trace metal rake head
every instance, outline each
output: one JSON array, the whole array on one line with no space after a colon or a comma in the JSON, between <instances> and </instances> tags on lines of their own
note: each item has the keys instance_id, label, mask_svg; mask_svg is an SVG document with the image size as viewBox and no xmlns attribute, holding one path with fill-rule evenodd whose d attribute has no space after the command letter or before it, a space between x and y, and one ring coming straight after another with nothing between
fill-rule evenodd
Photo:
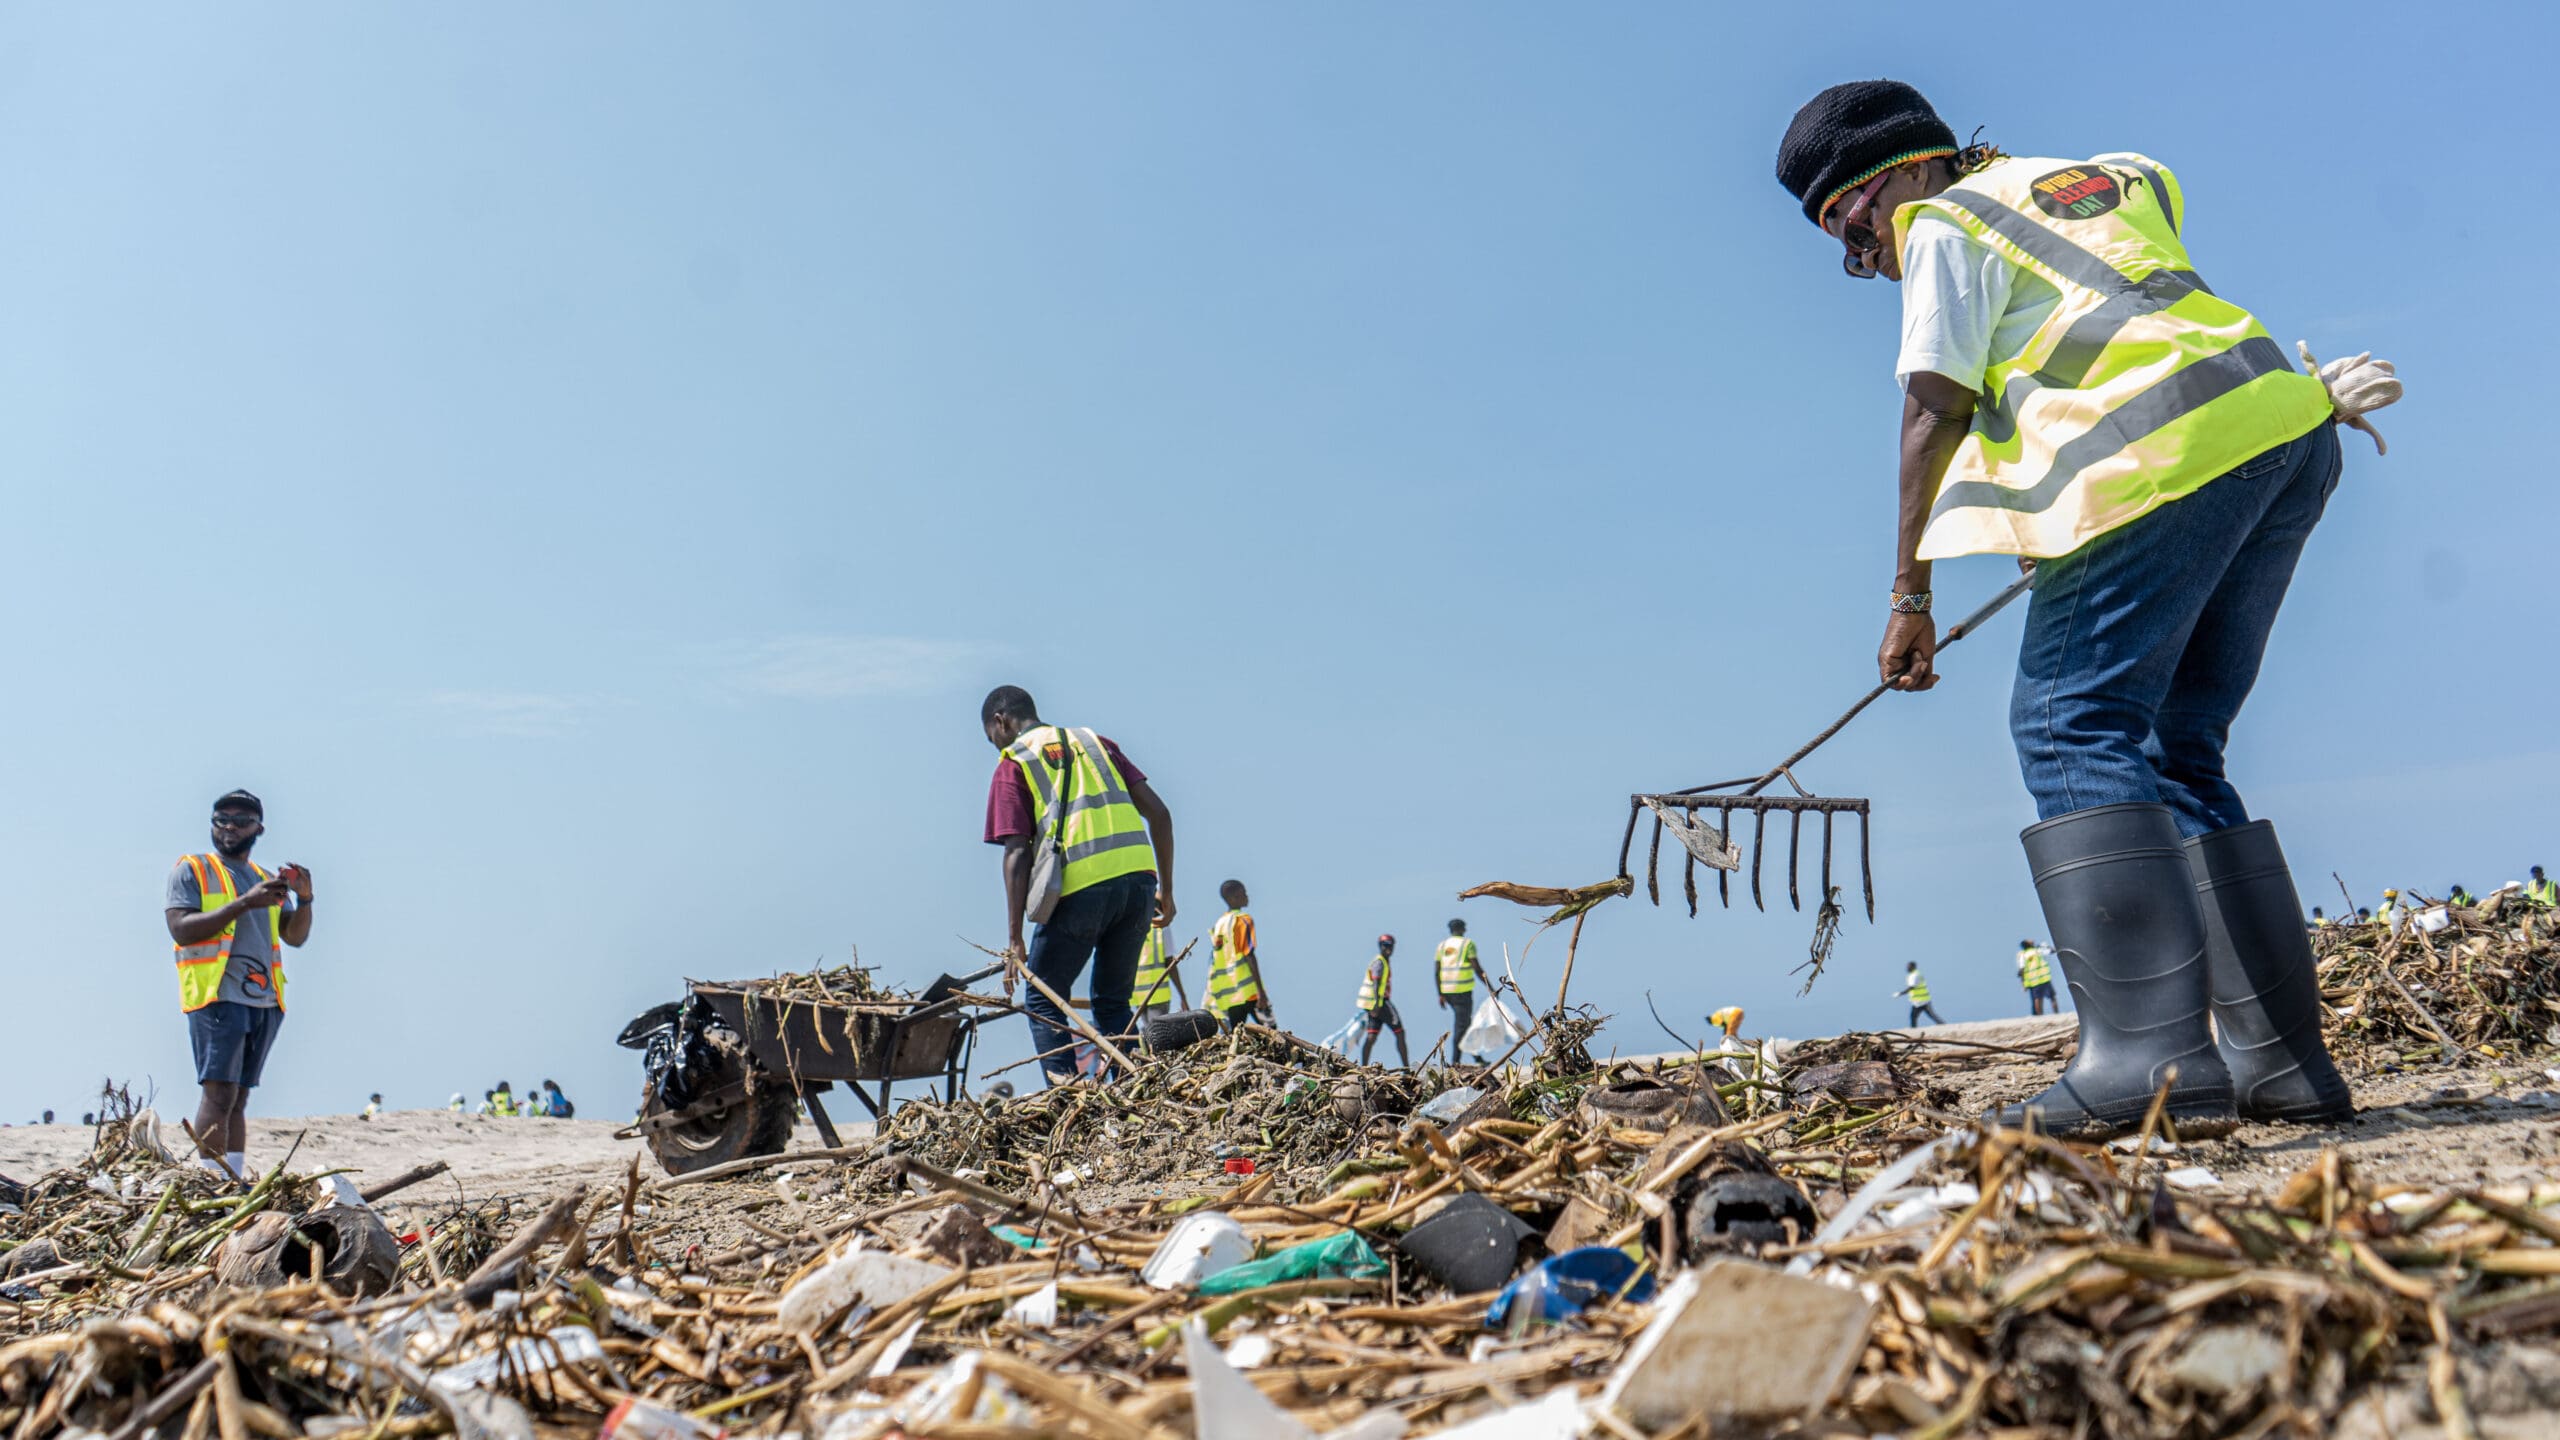
<instances>
[{"instance_id":1,"label":"metal rake head","mask_svg":"<svg viewBox=\"0 0 2560 1440\"><path fill-rule=\"evenodd\" d=\"M1848 813L1857 816L1860 877L1867 919L1872 923L1875 909L1868 822L1869 801L1863 798L1818 796L1806 792L1784 797L1725 792L1753 782L1736 781L1685 792L1633 795L1620 857L1619 876L1626 877L1637 824L1648 810L1655 821L1647 862L1646 890L1654 904L1660 905L1659 866L1664 832L1670 830L1685 852L1683 887L1691 916L1698 910L1697 869L1701 863L1717 871L1719 900L1729 909L1731 876L1742 864L1742 849L1732 839L1735 813L1749 814L1755 831L1750 845L1751 897L1755 907L1764 910L1760 866L1768 813L1777 812L1788 816L1788 897L1792 909L1802 911L1798 873L1804 815L1817 813L1821 817L1820 895L1827 899L1835 893L1832 878L1834 816ZM1706 811L1717 812L1712 824L1705 817Z\"/></svg>"}]
</instances>

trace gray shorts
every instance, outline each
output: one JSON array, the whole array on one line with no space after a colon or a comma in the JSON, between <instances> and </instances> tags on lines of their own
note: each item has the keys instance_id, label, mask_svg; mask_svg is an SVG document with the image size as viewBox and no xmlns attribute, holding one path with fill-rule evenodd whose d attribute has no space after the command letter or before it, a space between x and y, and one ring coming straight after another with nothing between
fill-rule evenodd
<instances>
[{"instance_id":1,"label":"gray shorts","mask_svg":"<svg viewBox=\"0 0 2560 1440\"><path fill-rule=\"evenodd\" d=\"M281 1008L217 1001L188 1014L190 1037L199 1083L231 1083L253 1088L260 1083L265 1061L285 1016Z\"/></svg>"}]
</instances>

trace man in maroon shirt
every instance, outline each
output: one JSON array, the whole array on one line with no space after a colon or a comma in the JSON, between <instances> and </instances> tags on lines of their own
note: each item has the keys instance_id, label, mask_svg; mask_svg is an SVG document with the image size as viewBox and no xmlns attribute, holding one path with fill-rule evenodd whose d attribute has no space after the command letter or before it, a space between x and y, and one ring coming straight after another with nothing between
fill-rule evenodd
<instances>
[{"instance_id":1,"label":"man in maroon shirt","mask_svg":"<svg viewBox=\"0 0 2560 1440\"><path fill-rule=\"evenodd\" d=\"M1024 931L1037 829L1032 793L1022 768L1008 755L1000 755L990 787L984 839L1004 847L1002 867L1007 900L1009 966L1025 966L1060 997L1067 996L1090 960L1093 968L1092 992L1094 1029L1114 1038L1129 1033L1132 1017L1129 1001L1147 929L1172 920L1173 828L1168 808L1136 767L1108 737L1097 737L1132 806L1146 822L1154 869L1118 875L1065 893L1025 945ZM1075 1061L1063 1051L1074 1038L1057 1006L1035 988L1025 999L1036 1051L1052 1084L1075 1078ZM1002 751L1031 731L1045 728L1030 695L1019 687L1003 685L989 694L982 706L982 724L988 739Z\"/></svg>"}]
</instances>

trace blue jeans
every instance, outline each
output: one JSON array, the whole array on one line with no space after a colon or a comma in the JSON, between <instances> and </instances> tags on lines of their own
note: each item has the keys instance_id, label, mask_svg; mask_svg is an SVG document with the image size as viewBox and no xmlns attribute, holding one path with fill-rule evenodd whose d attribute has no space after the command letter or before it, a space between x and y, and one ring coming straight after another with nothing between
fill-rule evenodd
<instances>
[{"instance_id":1,"label":"blue jeans","mask_svg":"<svg viewBox=\"0 0 2560 1440\"><path fill-rule=\"evenodd\" d=\"M1090 960L1094 969L1091 989L1094 1029L1115 1040L1131 1029L1130 1001L1147 928L1152 924L1157 877L1143 872L1106 880L1062 896L1047 922L1038 925L1028 945L1027 967L1060 996L1068 996ZM1070 1044L1076 1038L1055 1004L1034 989L1025 998L1036 1054L1047 1054ZM1041 1062L1050 1083L1064 1083L1076 1077L1073 1054L1058 1054Z\"/></svg>"},{"instance_id":2,"label":"blue jeans","mask_svg":"<svg viewBox=\"0 0 2560 1440\"><path fill-rule=\"evenodd\" d=\"M2257 679L2268 637L2302 550L2340 476L2341 453L2335 427L2324 423L2305 436L2262 453L2199 489L2038 568L2011 705L2011 727L2026 785L2042 820L2114 803L2164 803L2189 837L2247 822L2248 815L2223 770L2228 729Z\"/></svg>"}]
</instances>

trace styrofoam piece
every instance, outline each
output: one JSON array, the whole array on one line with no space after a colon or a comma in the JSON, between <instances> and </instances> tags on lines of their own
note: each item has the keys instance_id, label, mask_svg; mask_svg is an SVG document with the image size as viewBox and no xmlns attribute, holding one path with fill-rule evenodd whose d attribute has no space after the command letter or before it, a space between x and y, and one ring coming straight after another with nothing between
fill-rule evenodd
<instances>
[{"instance_id":1,"label":"styrofoam piece","mask_svg":"<svg viewBox=\"0 0 2560 1440\"><path fill-rule=\"evenodd\" d=\"M1020 1298L1005 1311L1006 1317L1029 1328L1048 1330L1057 1323L1060 1306L1059 1285L1053 1280L1040 1289Z\"/></svg>"},{"instance_id":2,"label":"styrofoam piece","mask_svg":"<svg viewBox=\"0 0 2560 1440\"><path fill-rule=\"evenodd\" d=\"M1197 1285L1204 1278L1253 1259L1254 1244L1237 1223L1222 1213L1196 1212L1182 1218L1141 1271L1143 1280L1154 1289L1171 1290Z\"/></svg>"},{"instance_id":3,"label":"styrofoam piece","mask_svg":"<svg viewBox=\"0 0 2560 1440\"><path fill-rule=\"evenodd\" d=\"M1656 1316L1630 1347L1600 1397L1621 1418L1649 1432L1668 1429L1692 1418L1766 1420L1816 1414L1826 1405L1862 1355L1872 1318L1872 1303L1863 1294L1746 1261L1723 1260L1683 1274L1655 1304Z\"/></svg>"},{"instance_id":4,"label":"styrofoam piece","mask_svg":"<svg viewBox=\"0 0 2560 1440\"><path fill-rule=\"evenodd\" d=\"M947 1266L866 1249L857 1246L786 1290L778 1308L777 1319L784 1329L803 1335L814 1335L834 1317L851 1310L858 1302L881 1308L912 1295L955 1273Z\"/></svg>"},{"instance_id":5,"label":"styrofoam piece","mask_svg":"<svg viewBox=\"0 0 2560 1440\"><path fill-rule=\"evenodd\" d=\"M1197 1440L1319 1440L1317 1435L1267 1398L1257 1386L1223 1356L1199 1319L1186 1322L1183 1332L1184 1360L1193 1382L1193 1406ZM1390 1407L1367 1412L1350 1424L1325 1433L1321 1440L1400 1440L1406 1427L1402 1416Z\"/></svg>"}]
</instances>

